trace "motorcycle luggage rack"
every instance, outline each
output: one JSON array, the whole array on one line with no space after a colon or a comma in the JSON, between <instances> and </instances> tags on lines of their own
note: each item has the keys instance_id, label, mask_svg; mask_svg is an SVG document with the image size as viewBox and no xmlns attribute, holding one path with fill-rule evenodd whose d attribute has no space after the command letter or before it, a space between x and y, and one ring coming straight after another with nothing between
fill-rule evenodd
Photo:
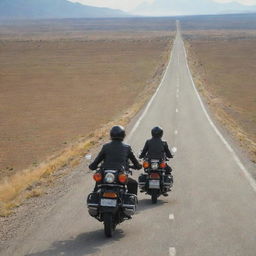
<instances>
[{"instance_id":1,"label":"motorcycle luggage rack","mask_svg":"<svg viewBox=\"0 0 256 256\"><path fill-rule=\"evenodd\" d=\"M99 184L98 186L99 188L108 186L109 187L124 187L124 185L112 184Z\"/></svg>"}]
</instances>

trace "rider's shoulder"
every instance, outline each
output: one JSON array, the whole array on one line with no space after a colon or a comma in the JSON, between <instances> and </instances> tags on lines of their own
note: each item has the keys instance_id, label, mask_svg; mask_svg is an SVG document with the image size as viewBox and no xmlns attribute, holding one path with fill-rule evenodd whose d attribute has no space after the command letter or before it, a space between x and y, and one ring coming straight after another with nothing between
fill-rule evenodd
<instances>
[{"instance_id":1,"label":"rider's shoulder","mask_svg":"<svg viewBox=\"0 0 256 256\"><path fill-rule=\"evenodd\" d=\"M112 142L108 142L104 144L103 147L103 148L107 148L107 147L111 146Z\"/></svg>"},{"instance_id":2,"label":"rider's shoulder","mask_svg":"<svg viewBox=\"0 0 256 256\"><path fill-rule=\"evenodd\" d=\"M130 145L123 142L122 141L122 145L126 148L131 148L131 146Z\"/></svg>"}]
</instances>

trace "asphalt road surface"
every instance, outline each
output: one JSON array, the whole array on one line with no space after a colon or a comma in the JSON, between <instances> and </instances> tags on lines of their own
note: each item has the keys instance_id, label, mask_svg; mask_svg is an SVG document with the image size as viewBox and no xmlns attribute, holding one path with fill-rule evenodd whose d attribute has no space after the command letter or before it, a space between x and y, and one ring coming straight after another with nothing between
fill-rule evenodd
<instances>
[{"instance_id":1,"label":"asphalt road surface","mask_svg":"<svg viewBox=\"0 0 256 256\"><path fill-rule=\"evenodd\" d=\"M85 196L93 189L93 182L89 174L82 178L78 183L65 197L60 199L52 209L44 216L43 221L35 225L34 229L24 236L22 240L16 242L5 255L18 256L22 255L31 256L55 256L59 255L70 256L98 255L107 256L131 256L135 255L146 256L175 256L256 256L256 187L253 180L220 133L209 118L194 87L187 64L185 51L182 39L178 30L167 72L158 90L139 118L135 121L127 140L137 152L142 148L146 139L150 137L150 131L153 126L160 125L164 128L166 140L178 149L174 160L170 162L174 169L175 184L173 190L168 197L161 197L157 205L152 205L149 197L144 194L139 194L139 209L133 219L118 226L113 238L105 239L103 232L103 225L88 215L85 203ZM138 173L134 173L134 177L138 177Z\"/></svg>"}]
</instances>

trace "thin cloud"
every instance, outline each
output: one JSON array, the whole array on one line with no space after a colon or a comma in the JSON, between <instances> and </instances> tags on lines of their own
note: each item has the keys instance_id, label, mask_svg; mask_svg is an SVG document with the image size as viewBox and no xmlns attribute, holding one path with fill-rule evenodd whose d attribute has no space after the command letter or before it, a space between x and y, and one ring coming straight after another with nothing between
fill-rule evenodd
<instances>
[{"instance_id":1,"label":"thin cloud","mask_svg":"<svg viewBox=\"0 0 256 256\"><path fill-rule=\"evenodd\" d=\"M222 3L227 3L236 2L243 5L248 5L248 6L252 5L256 5L256 0L214 0L215 2Z\"/></svg>"}]
</instances>

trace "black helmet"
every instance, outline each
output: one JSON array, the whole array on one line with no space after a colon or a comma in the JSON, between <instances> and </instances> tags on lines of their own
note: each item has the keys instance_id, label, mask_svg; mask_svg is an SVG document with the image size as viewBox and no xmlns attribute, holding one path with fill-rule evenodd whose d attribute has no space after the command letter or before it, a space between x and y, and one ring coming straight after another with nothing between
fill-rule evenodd
<instances>
[{"instance_id":1,"label":"black helmet","mask_svg":"<svg viewBox=\"0 0 256 256\"><path fill-rule=\"evenodd\" d=\"M163 135L163 129L162 128L157 126L158 127L154 127L151 131L152 137L157 138L161 138Z\"/></svg>"},{"instance_id":2,"label":"black helmet","mask_svg":"<svg viewBox=\"0 0 256 256\"><path fill-rule=\"evenodd\" d=\"M126 134L125 135L125 131L124 127L120 126L114 126L110 131L110 136L112 140L122 140L124 139Z\"/></svg>"}]
</instances>

